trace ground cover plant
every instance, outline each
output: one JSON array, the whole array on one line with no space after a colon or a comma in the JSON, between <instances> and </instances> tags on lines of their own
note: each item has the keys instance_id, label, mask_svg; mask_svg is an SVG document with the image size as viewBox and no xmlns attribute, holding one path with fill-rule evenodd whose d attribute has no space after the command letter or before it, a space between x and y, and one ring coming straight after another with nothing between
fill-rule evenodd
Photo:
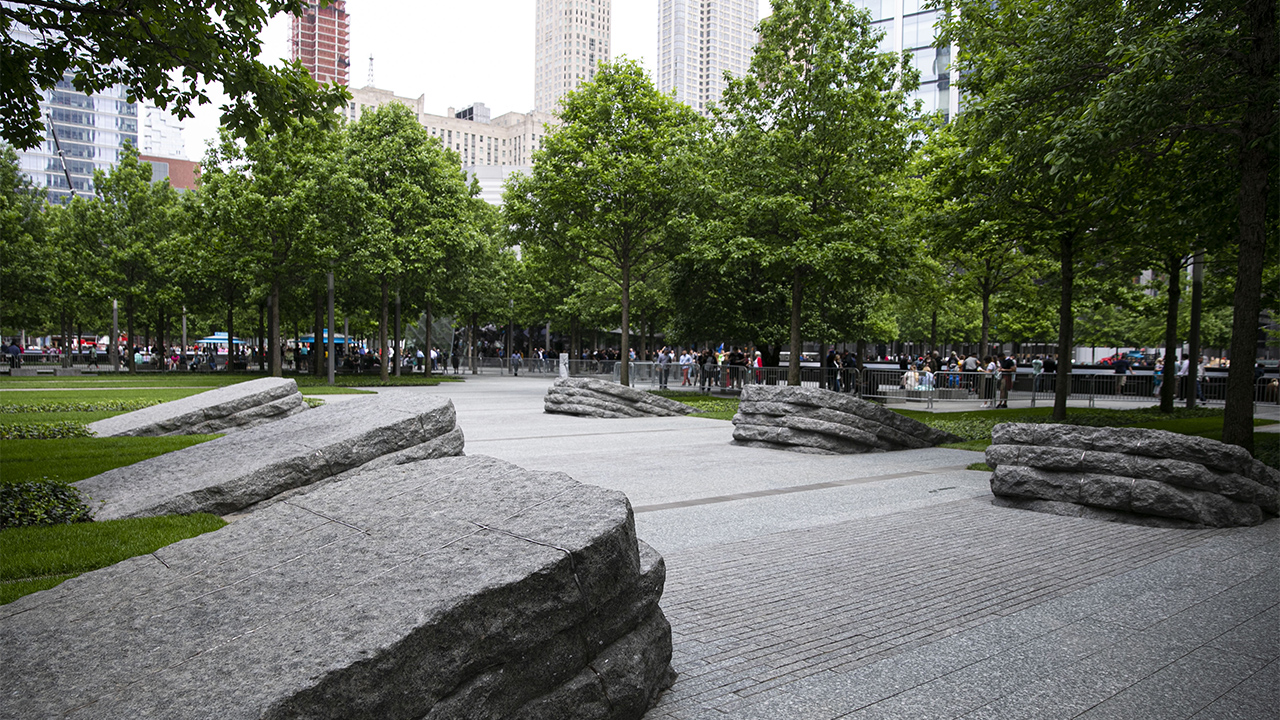
<instances>
[{"instance_id":1,"label":"ground cover plant","mask_svg":"<svg viewBox=\"0 0 1280 720\"><path fill-rule=\"evenodd\" d=\"M667 390L650 391L657 395L690 405L698 409L698 416L723 420L731 420L738 408L739 398L710 395L694 392Z\"/></svg>"},{"instance_id":2,"label":"ground cover plant","mask_svg":"<svg viewBox=\"0 0 1280 720\"><path fill-rule=\"evenodd\" d=\"M0 604L8 603L24 595L52 587L78 574L110 565L131 557L152 552L166 545L223 527L226 523L220 518L209 514L182 515L32 527L20 527L0 530Z\"/></svg>"}]
</instances>

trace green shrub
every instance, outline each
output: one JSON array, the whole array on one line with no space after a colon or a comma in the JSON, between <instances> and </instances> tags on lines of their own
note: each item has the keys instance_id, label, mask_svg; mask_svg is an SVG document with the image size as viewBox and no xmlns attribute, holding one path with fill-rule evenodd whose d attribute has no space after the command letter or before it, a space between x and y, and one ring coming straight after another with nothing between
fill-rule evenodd
<instances>
[{"instance_id":1,"label":"green shrub","mask_svg":"<svg viewBox=\"0 0 1280 720\"><path fill-rule=\"evenodd\" d=\"M39 439L64 439L69 438L92 437L92 433L85 424L71 421L51 422L0 423L0 440Z\"/></svg>"},{"instance_id":2,"label":"green shrub","mask_svg":"<svg viewBox=\"0 0 1280 720\"><path fill-rule=\"evenodd\" d=\"M20 527L86 522L91 520L91 512L84 502L79 490L73 486L55 481L45 480L10 483L0 483L0 529Z\"/></svg>"},{"instance_id":3,"label":"green shrub","mask_svg":"<svg viewBox=\"0 0 1280 720\"><path fill-rule=\"evenodd\" d=\"M66 412L128 412L159 404L161 400L105 400L90 402L70 402L66 401L31 403L0 403L0 414L39 413Z\"/></svg>"}]
</instances>

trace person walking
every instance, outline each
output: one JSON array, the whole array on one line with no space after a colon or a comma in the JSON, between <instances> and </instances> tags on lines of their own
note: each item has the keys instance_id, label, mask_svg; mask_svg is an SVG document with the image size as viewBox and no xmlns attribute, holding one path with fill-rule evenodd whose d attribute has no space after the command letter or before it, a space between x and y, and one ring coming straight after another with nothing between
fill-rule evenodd
<instances>
[{"instance_id":1,"label":"person walking","mask_svg":"<svg viewBox=\"0 0 1280 720\"><path fill-rule=\"evenodd\" d=\"M1131 373L1130 364L1126 356L1121 355L1113 362L1114 373L1116 376L1116 396L1119 397L1124 394L1124 388L1128 375Z\"/></svg>"},{"instance_id":2,"label":"person walking","mask_svg":"<svg viewBox=\"0 0 1280 720\"><path fill-rule=\"evenodd\" d=\"M659 371L659 385L660 389L667 389L670 370L671 359L671 355L667 347L664 346L659 353L657 360Z\"/></svg>"},{"instance_id":3,"label":"person walking","mask_svg":"<svg viewBox=\"0 0 1280 720\"><path fill-rule=\"evenodd\" d=\"M1177 400L1185 399L1188 388L1188 378L1190 371L1190 358L1189 354L1184 353L1176 371L1177 383Z\"/></svg>"},{"instance_id":4,"label":"person walking","mask_svg":"<svg viewBox=\"0 0 1280 720\"><path fill-rule=\"evenodd\" d=\"M1011 353L1005 356L1000 362L999 366L1000 372L1000 399L997 408L1007 408L1008 397L1013 386L1014 380L1016 376L1017 364Z\"/></svg>"}]
</instances>

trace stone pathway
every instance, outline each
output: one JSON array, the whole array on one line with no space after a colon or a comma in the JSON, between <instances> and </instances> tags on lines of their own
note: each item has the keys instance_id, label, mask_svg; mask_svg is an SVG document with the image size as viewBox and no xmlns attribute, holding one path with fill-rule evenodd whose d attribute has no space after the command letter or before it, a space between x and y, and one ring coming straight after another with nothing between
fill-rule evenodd
<instances>
[{"instance_id":1,"label":"stone pathway","mask_svg":"<svg viewBox=\"0 0 1280 720\"><path fill-rule=\"evenodd\" d=\"M987 474L962 469L982 454L941 448L856 456L813 456L732 446L730 424L698 418L594 420L543 415L540 400L550 380L484 376L426 391L453 398L470 454L490 454L533 469L562 469L577 479L623 490L633 501L638 535L664 554L669 574L662 606L673 626L677 680L646 719L1000 718L1276 718L1280 707L1280 520L1245 529L1193 531L1145 528L1019 511L991 506Z\"/></svg>"}]
</instances>

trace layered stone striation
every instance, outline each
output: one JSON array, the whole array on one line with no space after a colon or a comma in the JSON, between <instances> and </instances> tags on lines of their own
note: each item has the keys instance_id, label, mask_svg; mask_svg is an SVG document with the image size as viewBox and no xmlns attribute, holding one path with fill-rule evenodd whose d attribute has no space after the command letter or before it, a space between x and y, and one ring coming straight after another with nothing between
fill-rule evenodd
<instances>
[{"instance_id":1,"label":"layered stone striation","mask_svg":"<svg viewBox=\"0 0 1280 720\"><path fill-rule=\"evenodd\" d=\"M666 575L661 556L636 539L630 504L622 493L576 482L561 473L531 472L490 457L441 458L370 470L247 515L221 530L168 546L0 606L0 691L6 716L112 719L145 717L290 718L640 718L671 679L671 629L658 605Z\"/></svg>"},{"instance_id":2,"label":"layered stone striation","mask_svg":"<svg viewBox=\"0 0 1280 720\"><path fill-rule=\"evenodd\" d=\"M325 406L94 476L74 484L89 498L97 520L202 512L223 515L239 511L294 489L326 481L361 466L377 467L463 454L464 439L451 400L433 397L376 395Z\"/></svg>"},{"instance_id":3,"label":"layered stone striation","mask_svg":"<svg viewBox=\"0 0 1280 720\"><path fill-rule=\"evenodd\" d=\"M744 388L738 410L733 419L735 444L821 454L851 454L931 447L946 442L959 442L960 438L929 426L868 401L823 389L788 386L753 385Z\"/></svg>"},{"instance_id":4,"label":"layered stone striation","mask_svg":"<svg viewBox=\"0 0 1280 720\"><path fill-rule=\"evenodd\" d=\"M180 435L229 432L284 418L303 411L307 406L293 379L275 378L261 378L208 391L97 421L89 424L89 429L99 437Z\"/></svg>"},{"instance_id":5,"label":"layered stone striation","mask_svg":"<svg viewBox=\"0 0 1280 720\"><path fill-rule=\"evenodd\" d=\"M1009 423L995 426L992 443L986 451L986 462L995 469L990 484L999 504L1057 514L1168 527L1235 527L1256 525L1280 512L1280 472L1256 460L1244 449L1213 440L1150 429Z\"/></svg>"},{"instance_id":6,"label":"layered stone striation","mask_svg":"<svg viewBox=\"0 0 1280 720\"><path fill-rule=\"evenodd\" d=\"M694 407L644 391L612 382L589 378L560 378L549 388L544 400L544 412L603 418L648 417L666 417L686 415L698 411Z\"/></svg>"}]
</instances>

